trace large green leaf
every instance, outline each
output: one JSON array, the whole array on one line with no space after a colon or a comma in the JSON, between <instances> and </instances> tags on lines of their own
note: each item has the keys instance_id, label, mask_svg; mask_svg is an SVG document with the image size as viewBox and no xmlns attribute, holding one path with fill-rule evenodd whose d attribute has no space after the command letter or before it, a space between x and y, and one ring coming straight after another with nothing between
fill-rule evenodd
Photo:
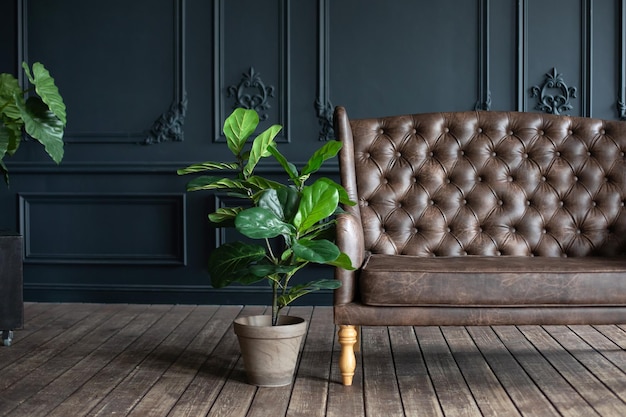
<instances>
[{"instance_id":1,"label":"large green leaf","mask_svg":"<svg viewBox=\"0 0 626 417\"><path fill-rule=\"evenodd\" d=\"M57 164L61 162L64 154L63 143L63 124L55 114L49 110L48 106L39 97L30 97L25 104L18 103L18 107L22 115L26 132L41 143L48 154Z\"/></svg>"},{"instance_id":2,"label":"large green leaf","mask_svg":"<svg viewBox=\"0 0 626 417\"><path fill-rule=\"evenodd\" d=\"M19 120L21 117L21 113L16 103L16 99L23 103L23 98L22 91L17 80L12 74L2 73L0 76L0 113L13 120Z\"/></svg>"},{"instance_id":3,"label":"large green leaf","mask_svg":"<svg viewBox=\"0 0 626 417\"><path fill-rule=\"evenodd\" d=\"M232 208L228 207L223 207L216 210L216 211L208 215L209 219L214 223L233 222L234 226L234 221L238 213L244 209L241 207L236 207Z\"/></svg>"},{"instance_id":4,"label":"large green leaf","mask_svg":"<svg viewBox=\"0 0 626 417\"><path fill-rule=\"evenodd\" d=\"M300 239L294 243L292 247L294 253L297 257L307 261L324 264L334 261L338 258L341 253L338 247L333 243L327 240L320 239L320 240Z\"/></svg>"},{"instance_id":5,"label":"large green leaf","mask_svg":"<svg viewBox=\"0 0 626 417\"><path fill-rule=\"evenodd\" d=\"M355 270L355 267L352 265L351 260L348 255L342 252L339 256L338 258L331 262L328 262L329 265L342 268L348 270Z\"/></svg>"},{"instance_id":6,"label":"large green leaf","mask_svg":"<svg viewBox=\"0 0 626 417\"><path fill-rule=\"evenodd\" d=\"M214 170L237 170L238 166L237 162L216 162L209 161L197 164L193 164L181 169L176 170L178 175L183 175L187 174L200 172Z\"/></svg>"},{"instance_id":7,"label":"large green leaf","mask_svg":"<svg viewBox=\"0 0 626 417\"><path fill-rule=\"evenodd\" d=\"M50 110L61 122L64 127L67 123L66 118L66 108L58 89L53 79L48 71L43 64L36 62L33 65L32 75L29 70L28 65L24 62L22 66L30 81L35 87L37 93Z\"/></svg>"},{"instance_id":8,"label":"large green leaf","mask_svg":"<svg viewBox=\"0 0 626 417\"><path fill-rule=\"evenodd\" d=\"M243 171L245 177L249 177L262 157L269 156L267 149L273 145L275 136L279 133L282 128L280 125L273 125L257 136L253 142L248 161Z\"/></svg>"},{"instance_id":9,"label":"large green leaf","mask_svg":"<svg viewBox=\"0 0 626 417\"><path fill-rule=\"evenodd\" d=\"M292 234L294 231L292 226L284 222L273 212L263 207L253 207L244 210L238 214L235 220L235 228L241 233L250 238L257 239L273 238L282 235Z\"/></svg>"},{"instance_id":10,"label":"large green leaf","mask_svg":"<svg viewBox=\"0 0 626 417\"><path fill-rule=\"evenodd\" d=\"M278 297L278 304L279 308L285 307L300 297L312 292L324 289L328 289L330 290L338 288L341 286L341 282L336 280L320 280L298 285L288 289L287 293Z\"/></svg>"},{"instance_id":11,"label":"large green leaf","mask_svg":"<svg viewBox=\"0 0 626 417\"><path fill-rule=\"evenodd\" d=\"M318 181L322 181L326 182L336 188L339 193L339 203L347 205L352 206L356 205L356 202L352 201L349 197L345 188L336 182L328 178L324 177L318 179Z\"/></svg>"},{"instance_id":12,"label":"large green leaf","mask_svg":"<svg viewBox=\"0 0 626 417\"><path fill-rule=\"evenodd\" d=\"M187 191L210 190L216 189L225 190L246 190L247 188L243 182L239 180L220 177L212 176L200 176L193 179L187 183Z\"/></svg>"},{"instance_id":13,"label":"large green leaf","mask_svg":"<svg viewBox=\"0 0 626 417\"><path fill-rule=\"evenodd\" d=\"M278 198L282 207L283 211L284 219L286 222L291 223L298 209L300 200L300 194L297 189L291 186L284 186L276 190Z\"/></svg>"},{"instance_id":14,"label":"large green leaf","mask_svg":"<svg viewBox=\"0 0 626 417\"><path fill-rule=\"evenodd\" d=\"M276 215L280 219L284 221L285 218L283 208L277 192L275 189L269 189L262 192L260 197L257 201L258 207L266 208Z\"/></svg>"},{"instance_id":15,"label":"large green leaf","mask_svg":"<svg viewBox=\"0 0 626 417\"><path fill-rule=\"evenodd\" d=\"M234 155L240 155L248 138L254 131L258 125L259 119L257 112L250 109L236 108L225 121L223 131L226 137L228 147Z\"/></svg>"},{"instance_id":16,"label":"large green leaf","mask_svg":"<svg viewBox=\"0 0 626 417\"><path fill-rule=\"evenodd\" d=\"M298 182L299 176L298 171L295 165L287 160L278 150L276 146L269 146L268 150L280 164L288 175L291 180L299 187L302 185Z\"/></svg>"},{"instance_id":17,"label":"large green leaf","mask_svg":"<svg viewBox=\"0 0 626 417\"><path fill-rule=\"evenodd\" d=\"M307 163L303 168L301 174L304 175L309 175L317 171L326 160L335 157L341 148L342 146L342 142L334 140L332 140L325 143L322 147L315 151Z\"/></svg>"},{"instance_id":18,"label":"large green leaf","mask_svg":"<svg viewBox=\"0 0 626 417\"><path fill-rule=\"evenodd\" d=\"M259 281L261 278L250 271L249 266L262 260L265 256L265 247L257 245L252 245L242 242L234 242L221 245L210 254L208 268L211 278L212 285L216 288L221 288L236 282L243 284L248 284Z\"/></svg>"},{"instance_id":19,"label":"large green leaf","mask_svg":"<svg viewBox=\"0 0 626 417\"><path fill-rule=\"evenodd\" d=\"M304 233L310 228L318 222L333 214L338 206L339 198L339 194L336 188L327 182L318 180L311 185L303 188L302 195L297 213L294 218L293 223L297 228L299 233Z\"/></svg>"},{"instance_id":20,"label":"large green leaf","mask_svg":"<svg viewBox=\"0 0 626 417\"><path fill-rule=\"evenodd\" d=\"M286 274L292 272L299 267L296 265L279 265L269 263L265 264L261 264L251 265L250 268L251 273L257 276L262 278L269 277L276 274Z\"/></svg>"}]
</instances>

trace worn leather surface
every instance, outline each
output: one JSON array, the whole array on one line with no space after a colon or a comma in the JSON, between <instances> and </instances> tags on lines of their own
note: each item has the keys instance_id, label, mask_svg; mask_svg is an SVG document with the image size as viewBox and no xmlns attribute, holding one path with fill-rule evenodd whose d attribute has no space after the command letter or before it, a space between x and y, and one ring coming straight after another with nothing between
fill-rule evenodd
<instances>
[{"instance_id":1,"label":"worn leather surface","mask_svg":"<svg viewBox=\"0 0 626 417\"><path fill-rule=\"evenodd\" d=\"M351 120L341 106L335 110L335 135L345 144L339 156L341 181L358 206L346 209L352 221L345 221L339 230L338 241L358 266L371 255L408 255L420 258L443 260L433 272L405 273L401 280L395 268L389 274L366 269L349 272L336 272L344 287L335 294L335 305L362 303L364 297L368 302L384 304L455 304L547 305L608 302L603 295L611 295L611 303L626 304L623 272L591 271L586 262L592 258L626 258L626 163L626 122L533 113L499 112L464 112L420 114ZM498 265L506 265L510 256L529 259L526 270L484 273L485 264L471 259L480 257L495 258ZM467 277L481 278L470 285L445 268L445 257L463 258ZM533 258L550 258L568 270L557 274L531 270L544 263ZM568 278L574 279L578 288L568 288ZM405 263L394 258L388 261L391 265ZM431 290L427 298L424 285Z\"/></svg>"},{"instance_id":2,"label":"worn leather surface","mask_svg":"<svg viewBox=\"0 0 626 417\"><path fill-rule=\"evenodd\" d=\"M414 256L372 255L366 262L360 277L361 298L364 304L375 305L429 305L496 306L569 304L584 305L604 304L609 305L626 305L626 258L604 258L596 257L574 258L539 257L492 257L476 256L426 258Z\"/></svg>"}]
</instances>

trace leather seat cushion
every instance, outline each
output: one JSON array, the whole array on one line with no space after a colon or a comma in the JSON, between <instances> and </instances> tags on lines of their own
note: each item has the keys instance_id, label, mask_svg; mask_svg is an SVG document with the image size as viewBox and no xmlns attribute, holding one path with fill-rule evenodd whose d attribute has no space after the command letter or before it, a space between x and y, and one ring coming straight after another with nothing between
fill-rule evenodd
<instances>
[{"instance_id":1,"label":"leather seat cushion","mask_svg":"<svg viewBox=\"0 0 626 417\"><path fill-rule=\"evenodd\" d=\"M426 257L403 255L372 254L368 257L361 272L359 284L361 300L366 305L386 306L454 305L465 306L507 306L568 304L573 305L626 305L626 259L599 257L518 257L498 256Z\"/></svg>"}]
</instances>

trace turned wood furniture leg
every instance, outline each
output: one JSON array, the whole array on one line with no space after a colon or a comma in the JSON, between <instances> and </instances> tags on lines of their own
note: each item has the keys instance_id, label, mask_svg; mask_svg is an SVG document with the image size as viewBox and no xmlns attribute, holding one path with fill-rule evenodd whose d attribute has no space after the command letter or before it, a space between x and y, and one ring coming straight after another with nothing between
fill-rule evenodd
<instances>
[{"instance_id":1,"label":"turned wood furniture leg","mask_svg":"<svg viewBox=\"0 0 626 417\"><path fill-rule=\"evenodd\" d=\"M343 385L348 386L352 385L352 382L356 366L356 360L354 347L357 342L357 338L358 332L355 325L341 325L338 334L339 342L341 346L341 353L339 361L339 366L342 377Z\"/></svg>"}]
</instances>

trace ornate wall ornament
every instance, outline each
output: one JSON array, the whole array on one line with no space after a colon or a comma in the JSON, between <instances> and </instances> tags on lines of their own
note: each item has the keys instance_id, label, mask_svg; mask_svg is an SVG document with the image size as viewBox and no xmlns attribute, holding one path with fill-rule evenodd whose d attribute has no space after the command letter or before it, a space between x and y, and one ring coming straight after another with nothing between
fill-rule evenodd
<instances>
[{"instance_id":1,"label":"ornate wall ornament","mask_svg":"<svg viewBox=\"0 0 626 417\"><path fill-rule=\"evenodd\" d=\"M260 120L267 120L268 114L263 112L271 107L267 100L274 97L275 86L266 86L260 77L260 73L255 71L252 66L247 73L242 73L242 78L239 84L229 86L227 90L228 97L235 97L235 103L233 109L238 108L255 109L259 115Z\"/></svg>"},{"instance_id":2,"label":"ornate wall ornament","mask_svg":"<svg viewBox=\"0 0 626 417\"><path fill-rule=\"evenodd\" d=\"M538 97L538 102L535 108L544 112L558 115L565 111L573 109L573 106L570 101L571 98L576 98L577 91L576 87L568 87L565 82L562 75L558 73L555 67L550 72L546 73L546 78L544 82L541 86L534 86L530 88L531 97ZM554 95L549 93L557 90Z\"/></svg>"},{"instance_id":3,"label":"ornate wall ornament","mask_svg":"<svg viewBox=\"0 0 626 417\"><path fill-rule=\"evenodd\" d=\"M327 101L325 105L318 98L315 102L315 107L317 111L318 120L320 127L320 131L318 137L320 141L328 141L333 139L334 135L333 120L333 116L334 108L331 102Z\"/></svg>"},{"instance_id":4,"label":"ornate wall ornament","mask_svg":"<svg viewBox=\"0 0 626 417\"><path fill-rule=\"evenodd\" d=\"M186 92L184 92L181 101L177 103L172 103L169 110L158 118L154 123L147 137L144 142L144 144L155 144L168 141L177 142L183 141L184 137L184 120L186 115L187 105L187 99Z\"/></svg>"}]
</instances>

